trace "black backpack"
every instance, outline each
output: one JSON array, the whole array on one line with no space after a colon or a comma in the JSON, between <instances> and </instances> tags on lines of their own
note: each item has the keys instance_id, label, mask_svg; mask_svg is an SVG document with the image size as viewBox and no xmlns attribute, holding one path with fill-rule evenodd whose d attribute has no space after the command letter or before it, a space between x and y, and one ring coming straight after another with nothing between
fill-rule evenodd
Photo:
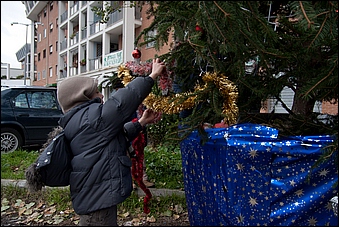
<instances>
[{"instance_id":1,"label":"black backpack","mask_svg":"<svg viewBox=\"0 0 339 227\"><path fill-rule=\"evenodd\" d=\"M25 173L27 186L30 191L35 191L40 190L44 186L56 187L63 186L68 186L69 182L70 174L72 170L71 161L73 157L70 147L69 143L66 138L63 129L60 127L56 127L49 135L49 140L45 143L45 147L42 152L39 156L35 163L28 167Z\"/></svg>"}]
</instances>

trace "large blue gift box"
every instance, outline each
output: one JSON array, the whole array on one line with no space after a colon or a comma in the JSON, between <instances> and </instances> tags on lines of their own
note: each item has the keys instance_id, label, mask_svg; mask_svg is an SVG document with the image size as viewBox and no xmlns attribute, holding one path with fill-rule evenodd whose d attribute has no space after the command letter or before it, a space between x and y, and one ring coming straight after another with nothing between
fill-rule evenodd
<instances>
[{"instance_id":1,"label":"large blue gift box","mask_svg":"<svg viewBox=\"0 0 339 227\"><path fill-rule=\"evenodd\" d=\"M278 138L278 130L264 125L247 123L232 126L228 128L219 128L207 129L209 140L203 144L197 131L192 132L190 136L181 142L181 150L186 200L188 208L190 225L195 226L318 226L338 226L338 218L335 214L330 199L338 195L338 188L333 186L338 179L338 173L335 166L334 160L329 159L326 163L319 165L315 168L311 168L322 154L323 148L330 144L335 139L330 135L306 136L298 136L283 138Z\"/></svg>"}]
</instances>

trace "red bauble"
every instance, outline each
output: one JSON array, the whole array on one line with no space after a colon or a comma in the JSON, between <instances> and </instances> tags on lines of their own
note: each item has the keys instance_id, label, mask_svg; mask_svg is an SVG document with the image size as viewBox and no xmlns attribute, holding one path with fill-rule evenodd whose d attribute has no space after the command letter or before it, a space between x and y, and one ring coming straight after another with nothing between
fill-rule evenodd
<instances>
[{"instance_id":1,"label":"red bauble","mask_svg":"<svg viewBox=\"0 0 339 227\"><path fill-rule=\"evenodd\" d=\"M138 49L134 49L132 53L133 58L138 59L141 57L141 53Z\"/></svg>"},{"instance_id":2,"label":"red bauble","mask_svg":"<svg viewBox=\"0 0 339 227\"><path fill-rule=\"evenodd\" d=\"M196 25L195 28L196 32L197 31L203 32L203 29L198 25Z\"/></svg>"}]
</instances>

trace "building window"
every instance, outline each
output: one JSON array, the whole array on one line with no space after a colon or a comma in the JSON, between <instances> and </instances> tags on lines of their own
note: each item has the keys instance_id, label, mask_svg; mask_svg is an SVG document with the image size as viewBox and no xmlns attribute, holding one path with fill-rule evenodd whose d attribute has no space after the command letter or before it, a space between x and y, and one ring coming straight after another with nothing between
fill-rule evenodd
<instances>
[{"instance_id":1,"label":"building window","mask_svg":"<svg viewBox=\"0 0 339 227\"><path fill-rule=\"evenodd\" d=\"M38 61L40 61L41 57L40 51L38 54Z\"/></svg>"},{"instance_id":2,"label":"building window","mask_svg":"<svg viewBox=\"0 0 339 227\"><path fill-rule=\"evenodd\" d=\"M150 30L147 34L146 39L146 41L155 37L157 33L157 31L155 30L151 31ZM153 41L151 42L146 44L146 48L149 48L154 47L155 43L155 41Z\"/></svg>"},{"instance_id":3,"label":"building window","mask_svg":"<svg viewBox=\"0 0 339 227\"><path fill-rule=\"evenodd\" d=\"M58 27L58 18L56 18L56 27Z\"/></svg>"},{"instance_id":4,"label":"building window","mask_svg":"<svg viewBox=\"0 0 339 227\"><path fill-rule=\"evenodd\" d=\"M56 41L56 46L55 44L56 48L55 46L56 51L58 51L58 41Z\"/></svg>"},{"instance_id":5,"label":"building window","mask_svg":"<svg viewBox=\"0 0 339 227\"><path fill-rule=\"evenodd\" d=\"M53 0L50 4L50 11L54 10L53 9Z\"/></svg>"},{"instance_id":6,"label":"building window","mask_svg":"<svg viewBox=\"0 0 339 227\"><path fill-rule=\"evenodd\" d=\"M42 75L42 79L46 79L46 70L43 70Z\"/></svg>"},{"instance_id":7,"label":"building window","mask_svg":"<svg viewBox=\"0 0 339 227\"><path fill-rule=\"evenodd\" d=\"M50 54L54 53L53 52L53 46L51 44L49 47Z\"/></svg>"},{"instance_id":8,"label":"building window","mask_svg":"<svg viewBox=\"0 0 339 227\"><path fill-rule=\"evenodd\" d=\"M43 52L43 58L46 58L46 49L44 49Z\"/></svg>"},{"instance_id":9,"label":"building window","mask_svg":"<svg viewBox=\"0 0 339 227\"><path fill-rule=\"evenodd\" d=\"M40 72L37 72L37 79L38 81L41 80L41 76Z\"/></svg>"},{"instance_id":10,"label":"building window","mask_svg":"<svg viewBox=\"0 0 339 227\"><path fill-rule=\"evenodd\" d=\"M38 34L38 42L42 41L41 40L41 34L42 33Z\"/></svg>"},{"instance_id":11,"label":"building window","mask_svg":"<svg viewBox=\"0 0 339 227\"><path fill-rule=\"evenodd\" d=\"M50 23L50 34L53 30L53 23Z\"/></svg>"},{"instance_id":12,"label":"building window","mask_svg":"<svg viewBox=\"0 0 339 227\"><path fill-rule=\"evenodd\" d=\"M47 31L45 27L44 32L44 38L48 37L47 36Z\"/></svg>"},{"instance_id":13,"label":"building window","mask_svg":"<svg viewBox=\"0 0 339 227\"><path fill-rule=\"evenodd\" d=\"M53 68L51 66L49 69L49 76L52 77L53 77Z\"/></svg>"},{"instance_id":14,"label":"building window","mask_svg":"<svg viewBox=\"0 0 339 227\"><path fill-rule=\"evenodd\" d=\"M58 75L58 65L55 65L55 74Z\"/></svg>"},{"instance_id":15,"label":"building window","mask_svg":"<svg viewBox=\"0 0 339 227\"><path fill-rule=\"evenodd\" d=\"M47 13L47 9L45 7L44 12L44 17L46 17Z\"/></svg>"}]
</instances>

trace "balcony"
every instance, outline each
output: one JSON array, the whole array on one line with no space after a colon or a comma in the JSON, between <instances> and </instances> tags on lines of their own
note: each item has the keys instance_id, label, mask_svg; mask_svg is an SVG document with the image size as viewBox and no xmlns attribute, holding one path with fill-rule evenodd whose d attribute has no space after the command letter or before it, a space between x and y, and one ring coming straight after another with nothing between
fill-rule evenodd
<instances>
[{"instance_id":1,"label":"balcony","mask_svg":"<svg viewBox=\"0 0 339 227\"><path fill-rule=\"evenodd\" d=\"M87 1L80 1L81 3L81 7L83 7L87 5Z\"/></svg>"},{"instance_id":2,"label":"balcony","mask_svg":"<svg viewBox=\"0 0 339 227\"><path fill-rule=\"evenodd\" d=\"M90 71L95 70L101 69L102 67L102 56L99 56L93 59L89 59L89 69Z\"/></svg>"},{"instance_id":3,"label":"balcony","mask_svg":"<svg viewBox=\"0 0 339 227\"><path fill-rule=\"evenodd\" d=\"M104 25L102 24L98 21L90 25L90 35L92 35L96 33L97 33L102 30Z\"/></svg>"},{"instance_id":4,"label":"balcony","mask_svg":"<svg viewBox=\"0 0 339 227\"><path fill-rule=\"evenodd\" d=\"M79 39L79 32L75 32L77 33L73 33L70 37L70 46L74 45L74 44L78 43Z\"/></svg>"},{"instance_id":5,"label":"balcony","mask_svg":"<svg viewBox=\"0 0 339 227\"><path fill-rule=\"evenodd\" d=\"M123 12L119 12L117 9L116 11L112 13L109 15L109 19L107 23L107 27L110 26L119 21L122 20L123 16Z\"/></svg>"},{"instance_id":6,"label":"balcony","mask_svg":"<svg viewBox=\"0 0 339 227\"><path fill-rule=\"evenodd\" d=\"M87 38L87 27L86 26L82 28L81 31L81 40L83 40Z\"/></svg>"},{"instance_id":7,"label":"balcony","mask_svg":"<svg viewBox=\"0 0 339 227\"><path fill-rule=\"evenodd\" d=\"M73 76L78 75L78 67L72 66L71 68L70 66L69 76Z\"/></svg>"},{"instance_id":8,"label":"balcony","mask_svg":"<svg viewBox=\"0 0 339 227\"><path fill-rule=\"evenodd\" d=\"M70 8L70 15L72 15L76 13L77 11L78 13L79 7L79 2L77 2L72 6Z\"/></svg>"},{"instance_id":9,"label":"balcony","mask_svg":"<svg viewBox=\"0 0 339 227\"><path fill-rule=\"evenodd\" d=\"M67 47L67 39L66 39L60 42L60 49L61 51L66 49Z\"/></svg>"},{"instance_id":10,"label":"balcony","mask_svg":"<svg viewBox=\"0 0 339 227\"><path fill-rule=\"evenodd\" d=\"M67 20L68 16L68 11L66 10L62 15L61 13L60 20L60 24Z\"/></svg>"}]
</instances>

